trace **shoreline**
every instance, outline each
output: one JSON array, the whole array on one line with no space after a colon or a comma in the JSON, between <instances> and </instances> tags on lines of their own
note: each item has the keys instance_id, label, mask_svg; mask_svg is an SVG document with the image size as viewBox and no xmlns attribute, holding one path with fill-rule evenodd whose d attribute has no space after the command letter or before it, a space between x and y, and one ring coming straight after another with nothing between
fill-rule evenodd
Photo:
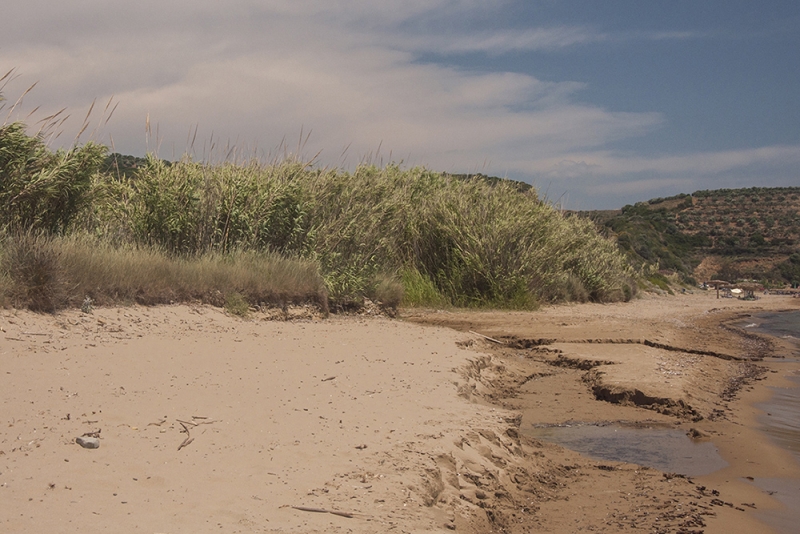
<instances>
[{"instance_id":1,"label":"shoreline","mask_svg":"<svg viewBox=\"0 0 800 534\"><path fill-rule=\"evenodd\" d=\"M790 386L784 375L788 372L800 370L800 365L792 363L790 367L776 368L775 364L760 364L769 367L767 377L754 388L741 392L735 404L733 421L720 424L716 431L718 435L713 441L722 456L730 465L716 472L696 479L698 483L723 488L731 501L755 504L755 519L761 523L763 513L783 513L786 509L777 498L771 496L761 487L756 484L759 479L788 479L800 483L800 465L794 455L777 444L762 430L762 424L759 418L764 412L756 405L770 401L774 394L772 388ZM727 525L707 532L730 532ZM774 531L768 524L763 522L762 531Z\"/></svg>"},{"instance_id":2,"label":"shoreline","mask_svg":"<svg viewBox=\"0 0 800 534\"><path fill-rule=\"evenodd\" d=\"M509 312L510 322L496 321L493 312L472 312L415 317L411 320L450 326L458 330L472 330L499 340L514 341L517 347L532 346L533 350L505 352L495 344L482 347L501 357L502 365L511 366L522 358L548 359L535 351L560 350L558 357L580 367L580 362L595 361L600 369L614 369L598 373L619 394L617 404L598 402L586 386L589 373L582 370L574 373L573 382L579 385L565 388L563 380L552 388L542 384L536 392L536 404L512 397L526 397L524 387L511 387L513 376L497 389L504 393L491 399L503 406L524 412L523 423L572 424L578 422L606 424L617 420L647 425L665 425L702 436L699 440L713 442L729 466L709 475L689 477L691 489L677 497L686 509L697 503L697 487L705 487L719 497L712 506L695 506L693 511L701 516L692 526L673 522L673 528L686 531L731 532L744 527L761 531L770 531L758 513L779 510L782 504L746 479L782 476L800 480L800 468L792 455L772 442L759 428L757 403L770 399L771 388L784 384L783 373L768 372L779 365L786 369L787 363L748 362L750 356L763 356L778 348L778 341L739 329L733 323L761 311L797 311L791 300L744 303L705 299L697 306L697 297L660 297L665 310L640 316L637 324L624 324L631 316L617 305L606 316L592 319L584 306L576 305L529 314L529 322L522 312ZM656 371L632 359L660 358L662 362L673 355L672 369L678 369L684 357L698 376L667 385L648 381ZM659 354L642 343L648 338L654 342L650 346L691 348L721 356L731 355L742 358L736 365L771 368L764 373L732 368L730 360L682 353ZM583 525L610 531L638 531L632 524L612 524L604 517L604 509L622 510L619 504L608 500L604 506L593 503L594 515ZM681 402L693 408L683 413L648 403L658 398ZM566 511L553 506L548 523L557 526L550 531L568 532L577 526L556 523L556 517ZM563 403L566 407L540 400L547 394L565 396L581 388ZM644 402L631 392L652 392ZM633 378L617 369L626 366L633 367ZM523 376L533 369L528 365L515 372ZM652 528L665 527L669 521L651 522ZM692 409L704 415L700 420L692 421ZM637 504L643 507L652 504L644 497ZM585 502L575 505L589 510L593 505ZM800 368L799 364L789 363L792 369ZM638 517L641 530L647 526ZM540 365L539 374L549 372ZM626 360L625 351L635 355Z\"/></svg>"},{"instance_id":3,"label":"shoreline","mask_svg":"<svg viewBox=\"0 0 800 534\"><path fill-rule=\"evenodd\" d=\"M800 465L796 456L776 443L763 430L763 423L758 419L766 413L757 405L768 403L775 394L774 388L795 387L786 375L800 372L800 362L793 361L792 354L796 348L774 336L750 333L732 323L740 321L740 315L721 321L721 327L737 331L747 339L765 339L769 347L762 354L775 359L771 361L756 361L757 365L766 371L757 381L746 384L741 388L732 404L731 420L720 422L715 430L718 435L713 441L722 456L730 465L720 470L696 479L698 483L724 488L731 500L754 504L755 519L760 522L759 529L778 532L769 521L765 521L765 514L779 514L778 523L783 522L785 532L786 507L776 498L769 495L765 488L758 486L758 479L783 479L795 481L800 485ZM713 526L708 532L728 532L737 524L735 515L730 513L734 517L722 524ZM770 309L770 312L798 312L797 308ZM784 357L788 361L778 361Z\"/></svg>"}]
</instances>

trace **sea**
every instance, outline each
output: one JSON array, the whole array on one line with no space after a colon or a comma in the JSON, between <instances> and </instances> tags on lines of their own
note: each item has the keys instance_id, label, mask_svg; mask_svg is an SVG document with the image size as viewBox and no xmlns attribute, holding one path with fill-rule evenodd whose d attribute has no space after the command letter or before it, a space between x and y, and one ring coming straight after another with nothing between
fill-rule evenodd
<instances>
[{"instance_id":1,"label":"sea","mask_svg":"<svg viewBox=\"0 0 800 534\"><path fill-rule=\"evenodd\" d=\"M800 463L800 372L797 371L800 360L800 311L760 313L742 326L747 330L776 337L786 342L783 346L784 354L778 354L779 358L769 358L773 368L779 371L786 364L783 374L791 385L786 387L774 388L772 397L766 402L756 405L763 412L759 418L760 429L772 439L779 446L792 453L796 461ZM785 505L783 509L759 514L762 520L781 533L796 533L800 524L800 480L784 478L757 478L752 482Z\"/></svg>"},{"instance_id":2,"label":"sea","mask_svg":"<svg viewBox=\"0 0 800 534\"><path fill-rule=\"evenodd\" d=\"M794 348L789 350L794 353L781 355L788 358L795 358L800 357L800 311L788 311L784 312L773 312L758 314L753 317L754 320L745 325L746 329L769 335L788 341Z\"/></svg>"}]
</instances>

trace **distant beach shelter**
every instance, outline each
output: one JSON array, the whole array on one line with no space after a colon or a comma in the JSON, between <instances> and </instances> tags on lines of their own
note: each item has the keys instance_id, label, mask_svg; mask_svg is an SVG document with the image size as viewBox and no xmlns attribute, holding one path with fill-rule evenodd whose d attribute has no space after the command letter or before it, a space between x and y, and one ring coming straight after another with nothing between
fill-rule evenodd
<instances>
[{"instance_id":1,"label":"distant beach shelter","mask_svg":"<svg viewBox=\"0 0 800 534\"><path fill-rule=\"evenodd\" d=\"M726 281L718 280L712 280L708 282L707 281L707 285L715 288L716 290L716 294L717 298L720 298L720 289L729 287L730 283Z\"/></svg>"},{"instance_id":2,"label":"distant beach shelter","mask_svg":"<svg viewBox=\"0 0 800 534\"><path fill-rule=\"evenodd\" d=\"M739 289L741 294L742 291L744 295L739 297L743 300L756 300L757 298L755 294L756 291L763 291L763 287L759 284L755 283L741 283L737 285L737 289ZM734 289L732 292L736 290Z\"/></svg>"}]
</instances>

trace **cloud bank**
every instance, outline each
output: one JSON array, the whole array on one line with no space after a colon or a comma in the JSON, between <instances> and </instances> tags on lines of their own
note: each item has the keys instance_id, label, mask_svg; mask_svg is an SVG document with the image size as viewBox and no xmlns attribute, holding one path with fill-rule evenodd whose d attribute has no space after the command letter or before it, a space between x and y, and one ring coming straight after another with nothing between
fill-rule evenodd
<instances>
[{"instance_id":1,"label":"cloud bank","mask_svg":"<svg viewBox=\"0 0 800 534\"><path fill-rule=\"evenodd\" d=\"M33 80L40 83L18 110L19 115L40 104L40 117L67 105L76 119L64 128L77 130L92 100L119 102L113 118L96 136L119 152L137 154L152 150L169 159L187 153L208 158L211 148L234 144L242 150L268 159L288 146L323 165L351 167L366 157L385 163L391 160L453 172L480 172L522 179L568 195L577 208L619 207L633 194L645 197L676 188L689 192L723 172L738 174L759 165L770 165L780 177L800 160L799 146L767 147L709 154L648 156L609 150L610 144L647 135L669 120L660 112L620 112L581 100L586 86L581 80L545 80L527 73L496 69L464 69L447 62L448 55L478 54L489 58L520 51L552 51L602 43L615 37L580 26L483 29L472 33L454 30L510 3L460 0L331 0L218 1L128 2L85 0L55 3L38 0L13 3L0 23L0 70L16 68L20 78L4 90L11 101ZM650 40L692 38L686 32L661 32L635 37ZM148 117L152 128L149 141L144 132ZM190 143L195 128L200 142Z\"/></svg>"}]
</instances>

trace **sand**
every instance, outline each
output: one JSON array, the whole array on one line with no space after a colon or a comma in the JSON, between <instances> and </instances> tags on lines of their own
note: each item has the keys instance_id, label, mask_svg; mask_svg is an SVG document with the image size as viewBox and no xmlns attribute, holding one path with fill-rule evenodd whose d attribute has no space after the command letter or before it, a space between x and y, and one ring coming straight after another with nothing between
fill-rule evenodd
<instances>
[{"instance_id":1,"label":"sand","mask_svg":"<svg viewBox=\"0 0 800 534\"><path fill-rule=\"evenodd\" d=\"M627 304L559 306L529 313L404 311L399 319L375 317L300 318L279 322L257 312L245 321L208 306L131 307L62 312L55 316L8 310L0 312L0 528L2 532L393 532L569 532L682 531L729 532L744 528L765 530L757 513L780 505L743 476L800 476L794 461L755 431L753 402L764 398L782 374L758 371L739 358L769 353L769 344L719 327L720 322L764 310L798 308L797 298L770 297L754 302L719 299L704 293L669 297L646 297ZM594 461L562 448L525 437L524 429L534 424L620 420L657 423L700 432L719 447L731 466L715 474L692 480L633 465ZM99 437L99 449L82 449L75 438L92 433ZM495 344L469 330L510 343ZM520 341L545 338L544 345Z\"/></svg>"}]
</instances>

